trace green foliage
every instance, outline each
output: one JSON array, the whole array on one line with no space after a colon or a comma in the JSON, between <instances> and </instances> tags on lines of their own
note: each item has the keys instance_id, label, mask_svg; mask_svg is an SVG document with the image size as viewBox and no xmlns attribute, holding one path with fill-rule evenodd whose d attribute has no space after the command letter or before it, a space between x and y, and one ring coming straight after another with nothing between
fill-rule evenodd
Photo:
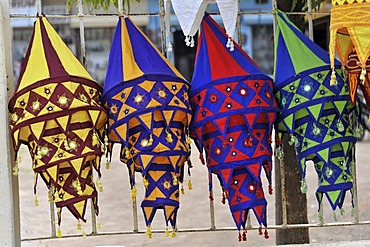
<instances>
[{"instance_id":1,"label":"green foliage","mask_svg":"<svg viewBox=\"0 0 370 247\"><path fill-rule=\"evenodd\" d=\"M308 1L311 1L313 11L314 10L316 9L319 10L321 3L325 0L299 0L302 1L304 5L304 6L302 10L303 11L307 10L308 8ZM296 8L298 1L298 0L292 0L292 2L291 11L292 11Z\"/></svg>"},{"instance_id":2,"label":"green foliage","mask_svg":"<svg viewBox=\"0 0 370 247\"><path fill-rule=\"evenodd\" d=\"M129 13L130 11L131 2L136 1L136 2L140 2L142 0L82 0L82 3L87 6L88 6L89 9L92 9L97 10L102 8L104 10L108 10L108 8L112 5L114 5L118 10L119 2L120 1L122 1L123 8L124 12ZM78 0L67 0L67 7L70 9L73 3L76 2L76 4Z\"/></svg>"}]
</instances>

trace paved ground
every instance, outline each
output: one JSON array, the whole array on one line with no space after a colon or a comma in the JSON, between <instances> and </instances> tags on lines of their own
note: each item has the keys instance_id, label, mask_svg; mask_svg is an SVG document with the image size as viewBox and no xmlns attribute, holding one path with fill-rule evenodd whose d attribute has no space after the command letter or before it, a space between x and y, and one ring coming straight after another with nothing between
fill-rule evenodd
<instances>
[{"instance_id":1,"label":"paved ground","mask_svg":"<svg viewBox=\"0 0 370 247\"><path fill-rule=\"evenodd\" d=\"M82 246L80 247L107 246L111 245L128 247L145 246L211 246L274 246L275 242L275 231L270 229L270 239L266 240L255 231L248 231L248 242L237 242L237 231L177 233L176 238L165 238L163 233L153 234L153 239L148 239L145 234L135 234L96 236L88 236L85 240L81 237L43 240L23 241L22 247L40 246L59 247ZM126 167L115 158L110 170L103 169L103 176L102 181L104 188L104 192L99 194L100 215L99 220L102 224L101 233L131 231L133 219L131 202L129 196L129 186ZM39 180L38 191L40 205L34 208L33 201L33 175L26 150L22 152L23 159L19 175L20 185L22 238L26 239L50 236L50 216L46 190L43 182ZM207 179L207 169L198 163L197 154L194 148L193 160L194 166L192 173L192 181L195 189L182 196L180 211L178 217L178 229L201 228L209 228L210 224ZM314 228L310 230L311 245L300 245L303 246L370 246L370 241L359 241L370 239L370 224L360 226ZM368 179L370 175L370 171L368 163L370 159L370 140L365 140L357 145L359 204L360 220L370 220L370 183ZM215 195L216 227L233 227L234 225L227 205L222 205L219 186L215 183ZM317 206L314 193L317 182L314 169L310 166L308 174L313 174L309 177L308 204L310 223L317 223ZM64 236L79 233L76 229L76 220L64 209L63 214L62 231ZM269 202L268 211L268 223L271 225L275 223L274 214L274 196L267 196ZM158 211L153 225L154 229L163 230L164 224L162 211ZM338 216L338 221L351 221L349 196L347 196L345 207L347 213L343 216ZM325 222L332 222L330 208L325 204ZM85 227L87 233L91 232L90 208L87 212L88 222ZM145 226L141 212L139 210L139 229L145 231ZM143 192L140 188L138 194L138 202L142 198ZM114 156L118 157L118 152L114 152ZM252 217L252 224L256 225L253 217Z\"/></svg>"}]
</instances>

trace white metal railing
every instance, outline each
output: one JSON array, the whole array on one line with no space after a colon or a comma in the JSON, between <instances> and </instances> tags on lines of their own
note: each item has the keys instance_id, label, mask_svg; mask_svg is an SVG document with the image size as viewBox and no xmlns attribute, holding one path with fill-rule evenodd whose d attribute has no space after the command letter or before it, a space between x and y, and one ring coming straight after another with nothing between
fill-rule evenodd
<instances>
[{"instance_id":1,"label":"white metal railing","mask_svg":"<svg viewBox=\"0 0 370 247\"><path fill-rule=\"evenodd\" d=\"M10 244L8 246L20 246L18 194L18 186L17 181L10 176L11 172L11 163L10 148L8 132L4 135L0 135L0 209L0 214L1 222L5 219L6 224L0 224L0 240ZM10 37L5 35L10 33L10 18L35 18L37 15L21 14L9 14L9 2L0 0L0 9L2 14L0 36L0 53L6 56L0 56L0 102L7 102L7 93L12 94L11 57L11 50ZM304 224L288 224L287 207L285 196L286 190L285 186L284 163L280 161L281 177L282 210L283 220L283 224L268 225L268 229L308 228L360 225L369 225L370 221L361 221L358 214L357 183L356 175L354 177L354 189L355 213L353 222L338 222L328 223L320 222L316 224L312 223ZM82 0L78 0L78 14L62 14L48 15L47 18L77 18L79 22L81 57L82 64L86 67L85 31L84 18L98 16L115 16L112 14L89 14L84 12ZM138 223L138 207L135 199L132 204L133 220L132 230L128 231L104 232L99 232L97 228L97 221L94 212L91 213L91 220L92 224L91 235L98 235L105 236L127 234L145 233L145 231L139 230ZM204 228L200 228L178 229L178 232L195 232L218 231L226 231L235 230L235 227L217 227L215 220L215 208L214 201L210 200L209 208L210 218L210 227ZM159 0L159 13L141 13L131 14L134 16L158 16L160 19L162 45L161 46L162 53L165 54L166 49L165 20L165 11L164 0ZM50 202L51 230L51 236L47 237L35 237L22 239L22 241L27 241L56 238L55 219L55 211L54 204ZM237 22L237 32L238 42L241 42L241 15L274 15L274 12L269 11L261 12L245 12L239 11ZM308 22L308 31L310 39L313 39L313 14L310 2L308 1L308 12L295 12L290 14L306 15ZM6 103L0 109L0 129L8 130L7 112ZM36 0L37 12L42 13L42 4L41 0ZM259 228L252 225L250 219L248 219L247 230L255 230ZM121 3L118 8L118 13L123 13L123 7ZM74 234L62 236L65 237L76 237L81 235ZM275 0L273 2L273 9L277 8ZM165 232L163 231L153 230L153 232ZM317 15L329 13L314 13Z\"/></svg>"}]
</instances>

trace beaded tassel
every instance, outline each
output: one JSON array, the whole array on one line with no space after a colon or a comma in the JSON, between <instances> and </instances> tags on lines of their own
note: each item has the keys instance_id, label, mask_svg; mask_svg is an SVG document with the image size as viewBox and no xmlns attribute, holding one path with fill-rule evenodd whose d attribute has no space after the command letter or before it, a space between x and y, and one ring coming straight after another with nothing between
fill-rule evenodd
<instances>
[{"instance_id":1,"label":"beaded tassel","mask_svg":"<svg viewBox=\"0 0 370 247\"><path fill-rule=\"evenodd\" d=\"M103 192L103 188L100 178L98 177L96 181L96 184L98 188L99 192Z\"/></svg>"},{"instance_id":2,"label":"beaded tassel","mask_svg":"<svg viewBox=\"0 0 370 247\"><path fill-rule=\"evenodd\" d=\"M300 188L301 192L305 194L306 192L307 194L307 187L308 189L307 183L305 178L303 178L301 182L301 187Z\"/></svg>"},{"instance_id":3,"label":"beaded tassel","mask_svg":"<svg viewBox=\"0 0 370 247\"><path fill-rule=\"evenodd\" d=\"M333 67L331 76L330 79L331 77L330 82L330 86L332 86L336 85L337 81L336 83L336 77L335 70Z\"/></svg>"},{"instance_id":4,"label":"beaded tassel","mask_svg":"<svg viewBox=\"0 0 370 247\"><path fill-rule=\"evenodd\" d=\"M152 235L150 225L148 225L147 229L146 234L148 237L148 238L152 238Z\"/></svg>"},{"instance_id":5,"label":"beaded tassel","mask_svg":"<svg viewBox=\"0 0 370 247\"><path fill-rule=\"evenodd\" d=\"M57 238L61 238L62 237L62 233L60 227L58 227L56 235Z\"/></svg>"},{"instance_id":6,"label":"beaded tassel","mask_svg":"<svg viewBox=\"0 0 370 247\"><path fill-rule=\"evenodd\" d=\"M169 42L167 46L168 48L167 47L167 52L171 53L173 50L173 48L171 42Z\"/></svg>"},{"instance_id":7,"label":"beaded tassel","mask_svg":"<svg viewBox=\"0 0 370 247\"><path fill-rule=\"evenodd\" d=\"M137 191L136 186L134 185L131 191L131 197L132 201L136 201Z\"/></svg>"},{"instance_id":8,"label":"beaded tassel","mask_svg":"<svg viewBox=\"0 0 370 247\"><path fill-rule=\"evenodd\" d=\"M242 237L243 241L247 241L247 231L245 228L243 231Z\"/></svg>"}]
</instances>

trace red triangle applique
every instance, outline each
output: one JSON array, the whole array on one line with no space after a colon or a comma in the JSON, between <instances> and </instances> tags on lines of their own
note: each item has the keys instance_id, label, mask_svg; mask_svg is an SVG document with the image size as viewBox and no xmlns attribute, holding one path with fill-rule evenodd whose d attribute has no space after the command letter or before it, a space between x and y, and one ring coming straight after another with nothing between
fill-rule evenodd
<instances>
[{"instance_id":1,"label":"red triangle applique","mask_svg":"<svg viewBox=\"0 0 370 247\"><path fill-rule=\"evenodd\" d=\"M260 163L255 163L257 164L251 164L247 166L248 171L249 171L254 178L258 181L260 180L260 176L261 168L262 168Z\"/></svg>"},{"instance_id":2,"label":"red triangle applique","mask_svg":"<svg viewBox=\"0 0 370 247\"><path fill-rule=\"evenodd\" d=\"M253 207L253 209L256 215L259 220L264 218L265 205L259 205L261 206L257 206Z\"/></svg>"},{"instance_id":3,"label":"red triangle applique","mask_svg":"<svg viewBox=\"0 0 370 247\"><path fill-rule=\"evenodd\" d=\"M237 190L230 202L230 205L233 206L238 204L241 203L247 202L251 200L252 199L247 196L238 191ZM242 183L241 181L240 183Z\"/></svg>"},{"instance_id":4,"label":"red triangle applique","mask_svg":"<svg viewBox=\"0 0 370 247\"><path fill-rule=\"evenodd\" d=\"M229 180L230 180L233 169L231 168L227 169L221 169L220 171L220 175L221 175L223 179L225 184L229 184Z\"/></svg>"},{"instance_id":5,"label":"red triangle applique","mask_svg":"<svg viewBox=\"0 0 370 247\"><path fill-rule=\"evenodd\" d=\"M245 107L229 97L227 97L224 101L224 102L221 106L218 112L218 113L222 113L227 112L233 110L242 109L246 108Z\"/></svg>"},{"instance_id":6,"label":"red triangle applique","mask_svg":"<svg viewBox=\"0 0 370 247\"><path fill-rule=\"evenodd\" d=\"M215 123L214 123L217 128L221 133L222 136L225 136L227 130L228 120L227 122L228 118L229 117L225 117L223 118L219 118L214 120Z\"/></svg>"}]
</instances>

